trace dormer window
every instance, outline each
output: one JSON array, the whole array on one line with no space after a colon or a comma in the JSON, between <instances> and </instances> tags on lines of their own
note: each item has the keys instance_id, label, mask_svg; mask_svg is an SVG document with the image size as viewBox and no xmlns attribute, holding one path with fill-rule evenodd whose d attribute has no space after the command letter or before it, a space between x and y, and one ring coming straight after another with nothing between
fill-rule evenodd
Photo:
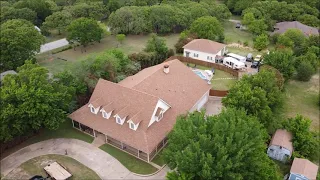
<instances>
[{"instance_id":1,"label":"dormer window","mask_svg":"<svg viewBox=\"0 0 320 180\"><path fill-rule=\"evenodd\" d=\"M90 111L93 113L95 113L95 109L92 105L90 108Z\"/></svg>"},{"instance_id":2,"label":"dormer window","mask_svg":"<svg viewBox=\"0 0 320 180\"><path fill-rule=\"evenodd\" d=\"M158 122L159 121L163 118L163 115L164 111L162 111L164 110L160 111L158 118Z\"/></svg>"},{"instance_id":3,"label":"dormer window","mask_svg":"<svg viewBox=\"0 0 320 180\"><path fill-rule=\"evenodd\" d=\"M135 124L131 122L132 123L129 123L130 130L131 129L135 130Z\"/></svg>"},{"instance_id":4,"label":"dormer window","mask_svg":"<svg viewBox=\"0 0 320 180\"><path fill-rule=\"evenodd\" d=\"M108 118L107 115L108 114L104 111L102 111L102 114L103 118Z\"/></svg>"},{"instance_id":5,"label":"dormer window","mask_svg":"<svg viewBox=\"0 0 320 180\"><path fill-rule=\"evenodd\" d=\"M118 116L116 116L116 121L117 123L122 125L122 122L120 117Z\"/></svg>"}]
</instances>

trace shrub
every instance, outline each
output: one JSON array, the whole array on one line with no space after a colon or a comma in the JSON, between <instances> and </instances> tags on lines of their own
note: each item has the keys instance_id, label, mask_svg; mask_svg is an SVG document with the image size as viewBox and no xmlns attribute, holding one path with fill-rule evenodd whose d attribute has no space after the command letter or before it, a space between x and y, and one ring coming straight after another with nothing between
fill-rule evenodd
<instances>
[{"instance_id":1,"label":"shrub","mask_svg":"<svg viewBox=\"0 0 320 180\"><path fill-rule=\"evenodd\" d=\"M249 45L248 41L246 41L242 44L244 44L244 46L248 46Z\"/></svg>"},{"instance_id":2,"label":"shrub","mask_svg":"<svg viewBox=\"0 0 320 180\"><path fill-rule=\"evenodd\" d=\"M298 68L297 69L297 79L300 81L309 81L314 73L314 70L312 66L309 62L301 62Z\"/></svg>"}]
</instances>

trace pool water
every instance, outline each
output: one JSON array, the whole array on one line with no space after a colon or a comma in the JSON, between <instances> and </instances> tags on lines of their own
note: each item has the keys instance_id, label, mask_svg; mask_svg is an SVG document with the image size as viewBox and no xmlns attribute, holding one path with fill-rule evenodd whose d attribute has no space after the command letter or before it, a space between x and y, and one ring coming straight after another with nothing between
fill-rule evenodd
<instances>
[{"instance_id":1,"label":"pool water","mask_svg":"<svg viewBox=\"0 0 320 180\"><path fill-rule=\"evenodd\" d=\"M207 80L207 79L202 73L198 71L194 71L199 77L205 80Z\"/></svg>"}]
</instances>

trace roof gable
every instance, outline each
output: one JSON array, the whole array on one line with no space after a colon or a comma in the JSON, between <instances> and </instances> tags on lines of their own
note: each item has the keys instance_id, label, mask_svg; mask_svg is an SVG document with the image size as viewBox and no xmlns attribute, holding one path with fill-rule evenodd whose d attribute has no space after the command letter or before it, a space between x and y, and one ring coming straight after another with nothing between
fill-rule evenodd
<instances>
[{"instance_id":1,"label":"roof gable","mask_svg":"<svg viewBox=\"0 0 320 180\"><path fill-rule=\"evenodd\" d=\"M291 133L287 131L282 129L278 129L273 136L271 141L270 144L270 145L274 145L281 146L287 149L292 153L293 151L292 139L292 135Z\"/></svg>"},{"instance_id":2,"label":"roof gable","mask_svg":"<svg viewBox=\"0 0 320 180\"><path fill-rule=\"evenodd\" d=\"M226 46L225 44L220 43L213 41L205 39L197 39L193 40L184 46L182 47L185 49L193 50L207 53L212 54L216 54Z\"/></svg>"}]
</instances>

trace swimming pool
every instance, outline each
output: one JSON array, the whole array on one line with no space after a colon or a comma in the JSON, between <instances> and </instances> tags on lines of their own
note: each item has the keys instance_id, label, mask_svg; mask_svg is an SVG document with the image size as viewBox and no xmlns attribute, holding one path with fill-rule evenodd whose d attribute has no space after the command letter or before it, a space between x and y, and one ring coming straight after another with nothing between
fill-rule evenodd
<instances>
[{"instance_id":1,"label":"swimming pool","mask_svg":"<svg viewBox=\"0 0 320 180\"><path fill-rule=\"evenodd\" d=\"M207 80L206 76L203 75L202 72L198 71L194 71L199 77L205 80Z\"/></svg>"}]
</instances>

